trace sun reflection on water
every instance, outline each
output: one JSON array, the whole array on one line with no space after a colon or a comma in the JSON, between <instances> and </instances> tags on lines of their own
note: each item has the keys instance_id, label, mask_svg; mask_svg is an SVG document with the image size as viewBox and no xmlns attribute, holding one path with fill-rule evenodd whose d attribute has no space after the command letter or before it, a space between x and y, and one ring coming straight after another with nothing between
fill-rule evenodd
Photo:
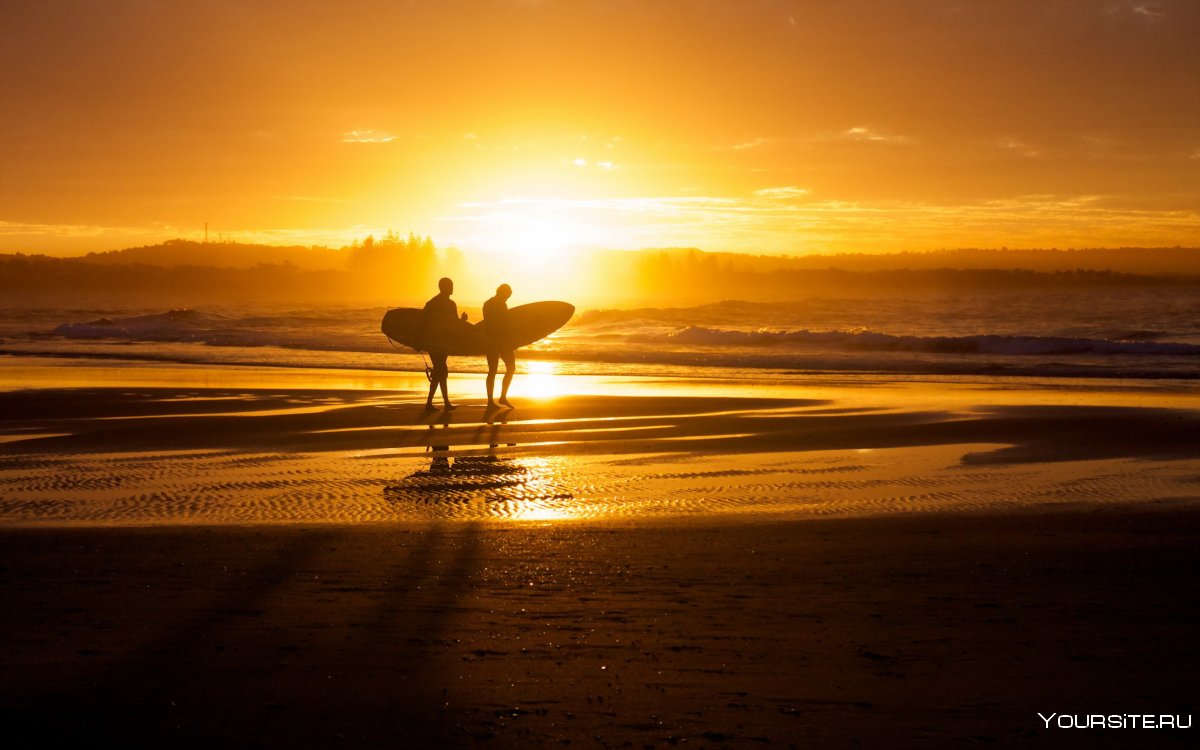
<instances>
[{"instance_id":1,"label":"sun reflection on water","mask_svg":"<svg viewBox=\"0 0 1200 750\"><path fill-rule=\"evenodd\" d=\"M520 507L507 516L508 520L525 521L549 521L566 520L574 517L563 509L543 506L527 506L525 507Z\"/></svg>"},{"instance_id":2,"label":"sun reflection on water","mask_svg":"<svg viewBox=\"0 0 1200 750\"><path fill-rule=\"evenodd\" d=\"M551 400L562 395L564 390L562 380L558 373L557 362L534 360L524 362L526 372L518 377L523 397L540 401Z\"/></svg>"},{"instance_id":3,"label":"sun reflection on water","mask_svg":"<svg viewBox=\"0 0 1200 750\"><path fill-rule=\"evenodd\" d=\"M447 449L431 452L429 467L415 472L384 488L384 497L396 507L425 516L453 518L485 518L521 521L558 521L579 517L579 512L573 507L574 495L562 479L560 469L544 459L516 458L492 454L455 454Z\"/></svg>"}]
</instances>

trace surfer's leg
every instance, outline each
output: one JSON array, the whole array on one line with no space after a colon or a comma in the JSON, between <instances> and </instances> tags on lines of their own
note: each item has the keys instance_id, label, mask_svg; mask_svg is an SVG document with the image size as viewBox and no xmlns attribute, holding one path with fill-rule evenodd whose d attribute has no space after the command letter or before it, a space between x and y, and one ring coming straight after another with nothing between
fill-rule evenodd
<instances>
[{"instance_id":1,"label":"surfer's leg","mask_svg":"<svg viewBox=\"0 0 1200 750\"><path fill-rule=\"evenodd\" d=\"M502 382L502 390L500 400L501 404L511 406L507 398L507 394L515 373L515 353L512 349L500 355L503 359L505 366L505 373Z\"/></svg>"},{"instance_id":2,"label":"surfer's leg","mask_svg":"<svg viewBox=\"0 0 1200 750\"><path fill-rule=\"evenodd\" d=\"M436 389L440 388L444 404L447 409L453 408L448 397L448 372L447 355L443 354L431 354L430 356L433 363L433 380L427 405L431 406Z\"/></svg>"},{"instance_id":3,"label":"surfer's leg","mask_svg":"<svg viewBox=\"0 0 1200 750\"><path fill-rule=\"evenodd\" d=\"M495 377L498 369L499 359L499 354L488 352L486 356L488 364L488 374L486 380L487 402L489 406L494 406L493 396Z\"/></svg>"},{"instance_id":4,"label":"surfer's leg","mask_svg":"<svg viewBox=\"0 0 1200 750\"><path fill-rule=\"evenodd\" d=\"M426 410L433 410L433 400L439 383L436 368L437 366L435 361L430 369L429 376L429 388L426 405Z\"/></svg>"},{"instance_id":5,"label":"surfer's leg","mask_svg":"<svg viewBox=\"0 0 1200 750\"><path fill-rule=\"evenodd\" d=\"M429 376L430 384L429 390L427 398L426 409L432 409L434 397L441 382L441 369L443 360L438 354L430 352L430 372Z\"/></svg>"}]
</instances>

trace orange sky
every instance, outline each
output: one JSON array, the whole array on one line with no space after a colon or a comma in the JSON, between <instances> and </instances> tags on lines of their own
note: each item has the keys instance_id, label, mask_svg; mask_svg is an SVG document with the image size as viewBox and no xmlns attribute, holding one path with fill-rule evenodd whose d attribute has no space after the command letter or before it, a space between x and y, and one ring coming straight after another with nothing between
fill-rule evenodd
<instances>
[{"instance_id":1,"label":"orange sky","mask_svg":"<svg viewBox=\"0 0 1200 750\"><path fill-rule=\"evenodd\" d=\"M13 0L0 5L0 251L72 253L203 236L203 226L238 241L337 245L391 228L467 248L551 252L573 244L623 248L675 245L769 253L917 250L954 246L1200 245L1200 4L1193 0L679 1L548 0L406 1L230 0Z\"/></svg>"}]
</instances>

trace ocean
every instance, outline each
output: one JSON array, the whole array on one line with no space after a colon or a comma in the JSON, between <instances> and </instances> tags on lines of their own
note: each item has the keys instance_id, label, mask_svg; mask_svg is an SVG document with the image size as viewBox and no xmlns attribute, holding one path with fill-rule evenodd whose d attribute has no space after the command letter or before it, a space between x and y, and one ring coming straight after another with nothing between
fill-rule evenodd
<instances>
[{"instance_id":1,"label":"ocean","mask_svg":"<svg viewBox=\"0 0 1200 750\"><path fill-rule=\"evenodd\" d=\"M582 308L564 329L519 353L520 366L566 374L728 377L741 373L787 377L826 373L1190 379L1200 378L1200 297L1193 288L1034 291L859 299L816 298L782 303L727 301L696 306L629 309ZM425 368L422 355L393 346L378 330L385 307L207 306L175 310L112 307L6 308L0 321L0 354L96 358L131 361L415 371ZM455 371L476 372L487 369L482 358L463 357L450 360ZM479 310L464 307L475 321Z\"/></svg>"}]
</instances>

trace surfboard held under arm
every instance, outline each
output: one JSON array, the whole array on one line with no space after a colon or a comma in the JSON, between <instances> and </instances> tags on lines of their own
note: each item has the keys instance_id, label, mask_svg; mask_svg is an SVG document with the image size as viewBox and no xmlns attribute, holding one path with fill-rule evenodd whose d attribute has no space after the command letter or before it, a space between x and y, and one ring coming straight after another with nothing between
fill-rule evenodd
<instances>
[{"instance_id":1,"label":"surfboard held under arm","mask_svg":"<svg viewBox=\"0 0 1200 750\"><path fill-rule=\"evenodd\" d=\"M490 340L483 322L474 324L450 317L433 317L426 320L422 309L412 308L395 308L386 312L381 325L382 332L394 341L420 351L431 351L454 355L481 355L496 347ZM516 306L508 310L507 327L508 331L507 340L501 344L503 348L516 349L533 343L553 333L569 321L575 310L573 304L557 301L543 301Z\"/></svg>"}]
</instances>

